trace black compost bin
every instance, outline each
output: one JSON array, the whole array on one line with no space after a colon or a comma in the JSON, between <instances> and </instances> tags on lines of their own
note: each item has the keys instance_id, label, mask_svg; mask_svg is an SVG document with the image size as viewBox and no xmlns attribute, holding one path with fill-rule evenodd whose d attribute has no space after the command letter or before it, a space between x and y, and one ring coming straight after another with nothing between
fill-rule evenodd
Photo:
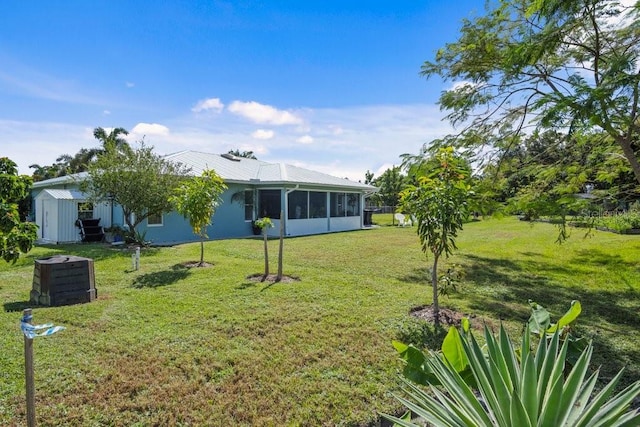
<instances>
[{"instance_id":1,"label":"black compost bin","mask_svg":"<svg viewBox=\"0 0 640 427\"><path fill-rule=\"evenodd\" d=\"M95 300L97 296L95 285L94 264L93 259L69 255L58 255L35 260L34 273L30 300L37 304L55 306L89 302Z\"/></svg>"}]
</instances>

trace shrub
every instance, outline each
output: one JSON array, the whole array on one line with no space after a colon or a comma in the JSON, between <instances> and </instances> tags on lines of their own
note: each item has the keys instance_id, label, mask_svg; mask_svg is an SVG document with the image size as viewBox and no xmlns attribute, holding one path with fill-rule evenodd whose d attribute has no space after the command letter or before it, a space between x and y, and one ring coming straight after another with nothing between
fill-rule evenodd
<instances>
[{"instance_id":1,"label":"shrub","mask_svg":"<svg viewBox=\"0 0 640 427\"><path fill-rule=\"evenodd\" d=\"M529 325L527 325L520 344L516 350L502 325L497 338L485 326L486 353L470 331L464 327L459 340L451 341L460 345L457 360L451 360L442 354L431 351L424 357L424 376L431 394L406 379L402 379L407 397L396 397L413 413L436 426L616 426L640 424L640 412L628 410L630 404L640 393L640 380L613 396L613 392L622 374L622 370L597 393L593 394L600 371L589 374L589 364L593 350L591 342L586 346L565 376L569 340L561 341L558 327L550 339L542 338L536 352L531 351ZM382 416L400 426L414 426L410 421L387 415Z\"/></svg>"}]
</instances>

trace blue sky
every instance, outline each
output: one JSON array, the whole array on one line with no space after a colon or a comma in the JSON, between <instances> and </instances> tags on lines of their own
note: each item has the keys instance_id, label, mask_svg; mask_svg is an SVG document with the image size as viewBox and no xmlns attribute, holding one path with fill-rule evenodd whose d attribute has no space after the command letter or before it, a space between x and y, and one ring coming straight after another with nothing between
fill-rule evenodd
<instances>
[{"instance_id":1,"label":"blue sky","mask_svg":"<svg viewBox=\"0 0 640 427\"><path fill-rule=\"evenodd\" d=\"M462 19L483 13L483 0L435 1L193 1L179 2L62 0L47 2L11 2L3 4L0 25L0 152L17 162L21 173L31 174L30 163L51 164L60 154L75 154L80 148L98 146L91 133L96 126L128 128L132 145L143 137L160 155L190 149L220 154L234 148L254 151L260 160L287 163L361 181L367 169L377 173L398 162L401 153L417 153L422 144L451 131L436 104L440 92L452 84L419 77L420 65L448 41L454 41Z\"/></svg>"}]
</instances>

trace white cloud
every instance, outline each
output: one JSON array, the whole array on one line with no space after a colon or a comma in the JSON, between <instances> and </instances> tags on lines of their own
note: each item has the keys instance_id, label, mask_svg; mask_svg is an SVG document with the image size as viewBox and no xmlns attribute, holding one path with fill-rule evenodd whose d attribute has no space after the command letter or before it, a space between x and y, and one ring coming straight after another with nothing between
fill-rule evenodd
<instances>
[{"instance_id":1,"label":"white cloud","mask_svg":"<svg viewBox=\"0 0 640 427\"><path fill-rule=\"evenodd\" d=\"M111 111L109 110L104 110L103 113L103 115L107 116L111 114Z\"/></svg>"},{"instance_id":2,"label":"white cloud","mask_svg":"<svg viewBox=\"0 0 640 427\"><path fill-rule=\"evenodd\" d=\"M159 124L153 123L139 123L131 130L131 134L135 135L150 136L164 136L168 135L170 131L168 127Z\"/></svg>"},{"instance_id":3,"label":"white cloud","mask_svg":"<svg viewBox=\"0 0 640 427\"><path fill-rule=\"evenodd\" d=\"M126 82L125 85L127 88L131 88L135 87L135 83L131 82Z\"/></svg>"},{"instance_id":4,"label":"white cloud","mask_svg":"<svg viewBox=\"0 0 640 427\"><path fill-rule=\"evenodd\" d=\"M229 105L228 110L233 113L243 117L255 123L261 124L284 125L291 125L302 124L303 122L302 118L289 111L279 110L272 106L263 104L253 101L246 102L238 101L234 101Z\"/></svg>"},{"instance_id":5,"label":"white cloud","mask_svg":"<svg viewBox=\"0 0 640 427\"><path fill-rule=\"evenodd\" d=\"M197 102L196 104L191 110L196 113L212 110L215 112L219 113L224 109L224 105L219 98L207 98L209 99L204 99Z\"/></svg>"},{"instance_id":6,"label":"white cloud","mask_svg":"<svg viewBox=\"0 0 640 427\"><path fill-rule=\"evenodd\" d=\"M266 140L271 139L274 137L275 133L273 130L270 130L258 129L251 134L252 137L256 139Z\"/></svg>"},{"instance_id":7,"label":"white cloud","mask_svg":"<svg viewBox=\"0 0 640 427\"><path fill-rule=\"evenodd\" d=\"M295 140L298 142L302 144L310 144L314 142L314 138L309 135L305 135Z\"/></svg>"},{"instance_id":8,"label":"white cloud","mask_svg":"<svg viewBox=\"0 0 640 427\"><path fill-rule=\"evenodd\" d=\"M132 131L128 140L133 143L143 136L158 154L168 154L183 150L193 150L212 153L224 153L230 150L253 151L261 161L295 164L339 177L348 177L354 180L363 180L366 170L375 171L377 177L391 165L400 163L400 155L404 153L418 153L423 144L452 132L448 124L441 120L443 114L436 105L415 104L411 105L378 105L325 109L301 109L296 112L313 132L302 131L299 125L279 127L270 139L255 138L269 133L257 133L255 124L230 114L223 120L204 120L201 116L189 114L171 119L163 119L162 124L136 121L117 123ZM5 155L17 162L22 173L32 174L28 167L31 163L52 164L59 155L66 153L73 155L81 148L90 148L100 145L92 136L93 127L101 125L91 120L73 124L60 123L3 121L0 117L0 139L1 155ZM313 143L302 144L306 136L312 136ZM269 132L265 126L258 129Z\"/></svg>"}]
</instances>

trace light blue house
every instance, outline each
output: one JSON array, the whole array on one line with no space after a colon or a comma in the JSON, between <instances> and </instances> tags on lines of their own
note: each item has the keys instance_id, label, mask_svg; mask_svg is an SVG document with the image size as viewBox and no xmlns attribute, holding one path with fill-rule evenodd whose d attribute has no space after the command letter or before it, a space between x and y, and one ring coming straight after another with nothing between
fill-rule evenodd
<instances>
[{"instance_id":1,"label":"light blue house","mask_svg":"<svg viewBox=\"0 0 640 427\"><path fill-rule=\"evenodd\" d=\"M372 186L286 164L272 163L225 154L220 155L193 151L184 151L164 157L173 162L180 163L190 168L193 175L199 175L206 169L215 170L224 180L229 189L222 195L223 202L218 208L206 233L212 239L245 237L253 235L252 221L260 217L269 216L275 224L269 231L269 235L278 236L282 220L286 236L299 236L361 229L365 226L364 207L366 198L378 189ZM100 218L102 227L124 224L122 210L107 201L95 205L87 202L86 196L79 190L80 182L88 178L86 172L34 183L32 191L35 223L39 226L40 242L57 243L81 241L80 235L75 223L78 218ZM139 231L146 232L146 239L155 244L171 244L197 240L187 220L175 212L156 217L151 217L138 226Z\"/></svg>"}]
</instances>

